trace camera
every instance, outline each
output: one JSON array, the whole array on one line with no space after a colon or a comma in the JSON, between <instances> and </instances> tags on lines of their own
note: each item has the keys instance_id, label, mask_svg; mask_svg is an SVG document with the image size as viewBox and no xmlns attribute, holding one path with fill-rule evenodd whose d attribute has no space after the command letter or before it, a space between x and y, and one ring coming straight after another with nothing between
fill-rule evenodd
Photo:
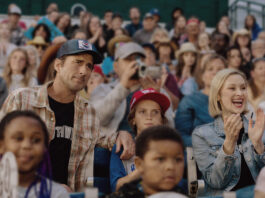
<instances>
[{"instance_id":1,"label":"camera","mask_svg":"<svg viewBox=\"0 0 265 198\"><path fill-rule=\"evenodd\" d=\"M161 67L159 66L146 66L142 61L138 60L137 61L137 68L138 66L136 73L130 78L136 80L137 80L141 78L143 78L147 76L149 76L153 79L156 79L160 77L161 75Z\"/></svg>"}]
</instances>

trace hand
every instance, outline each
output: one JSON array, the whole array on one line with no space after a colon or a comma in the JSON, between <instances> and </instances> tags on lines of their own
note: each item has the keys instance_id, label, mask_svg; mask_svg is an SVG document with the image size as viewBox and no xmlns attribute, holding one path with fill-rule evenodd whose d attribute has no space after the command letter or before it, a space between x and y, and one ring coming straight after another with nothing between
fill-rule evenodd
<instances>
[{"instance_id":1,"label":"hand","mask_svg":"<svg viewBox=\"0 0 265 198\"><path fill-rule=\"evenodd\" d=\"M126 64L126 69L124 71L121 75L120 79L120 83L126 88L128 89L135 85L139 83L139 80L132 80L131 77L136 73L138 68L136 64L137 64L136 61L132 61L132 62L127 65Z\"/></svg>"},{"instance_id":2,"label":"hand","mask_svg":"<svg viewBox=\"0 0 265 198\"><path fill-rule=\"evenodd\" d=\"M229 116L224 118L224 131L226 136L223 147L224 145L224 152L229 155L233 154L237 141L240 131L240 130L243 126L243 123L240 114L233 114Z\"/></svg>"},{"instance_id":3,"label":"hand","mask_svg":"<svg viewBox=\"0 0 265 198\"><path fill-rule=\"evenodd\" d=\"M72 193L73 192L70 187L64 184L62 184L60 185L66 189L68 193Z\"/></svg>"},{"instance_id":4,"label":"hand","mask_svg":"<svg viewBox=\"0 0 265 198\"><path fill-rule=\"evenodd\" d=\"M159 92L160 92L160 85L155 82L151 77L147 76L147 77L140 79L140 83L143 89L152 88Z\"/></svg>"},{"instance_id":5,"label":"hand","mask_svg":"<svg viewBox=\"0 0 265 198\"><path fill-rule=\"evenodd\" d=\"M130 133L126 131L119 131L119 134L116 141L116 153L117 153L121 150L121 146L123 146L123 151L120 157L123 160L127 160L131 158L135 153L135 143Z\"/></svg>"},{"instance_id":6,"label":"hand","mask_svg":"<svg viewBox=\"0 0 265 198\"><path fill-rule=\"evenodd\" d=\"M248 133L248 135L255 149L258 154L262 154L264 151L264 145L262 141L262 137L264 132L265 126L265 115L262 109L258 109L256 113L256 121L254 126L253 128L253 123L252 119L249 120Z\"/></svg>"}]
</instances>

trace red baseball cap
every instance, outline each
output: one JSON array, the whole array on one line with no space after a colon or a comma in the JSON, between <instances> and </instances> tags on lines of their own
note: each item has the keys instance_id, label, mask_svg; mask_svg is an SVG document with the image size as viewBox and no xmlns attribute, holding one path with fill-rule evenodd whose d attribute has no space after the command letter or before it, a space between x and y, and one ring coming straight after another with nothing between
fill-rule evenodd
<instances>
[{"instance_id":1,"label":"red baseball cap","mask_svg":"<svg viewBox=\"0 0 265 198\"><path fill-rule=\"evenodd\" d=\"M99 65L94 65L93 73L94 72L95 72L99 74L103 77L104 77L104 75L102 69Z\"/></svg>"},{"instance_id":2,"label":"red baseball cap","mask_svg":"<svg viewBox=\"0 0 265 198\"><path fill-rule=\"evenodd\" d=\"M132 110L132 109L136 104L142 100L152 100L156 102L160 105L162 111L164 114L169 107L170 106L170 102L167 96L154 90L153 88L147 88L149 89L144 89L136 92L134 93L132 98L130 102L130 110Z\"/></svg>"}]
</instances>

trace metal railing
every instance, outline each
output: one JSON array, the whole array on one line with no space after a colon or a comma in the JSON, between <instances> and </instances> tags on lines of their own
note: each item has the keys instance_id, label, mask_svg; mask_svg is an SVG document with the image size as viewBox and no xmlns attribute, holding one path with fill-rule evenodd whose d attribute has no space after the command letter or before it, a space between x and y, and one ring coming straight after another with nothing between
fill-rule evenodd
<instances>
[{"instance_id":1,"label":"metal railing","mask_svg":"<svg viewBox=\"0 0 265 198\"><path fill-rule=\"evenodd\" d=\"M238 27L238 20L241 19L242 21L242 18L238 18L243 16L238 16L238 12L241 11L242 14L242 10L246 15L251 14L252 14L256 16L260 16L261 18L261 22L260 26L261 24L264 30L265 26L265 0L260 1L262 2L257 2L250 0L236 0L229 6L228 10L229 16L231 20L232 23L231 24L233 29L237 29ZM255 9L253 8L254 6L257 7L259 7L259 9Z\"/></svg>"}]
</instances>

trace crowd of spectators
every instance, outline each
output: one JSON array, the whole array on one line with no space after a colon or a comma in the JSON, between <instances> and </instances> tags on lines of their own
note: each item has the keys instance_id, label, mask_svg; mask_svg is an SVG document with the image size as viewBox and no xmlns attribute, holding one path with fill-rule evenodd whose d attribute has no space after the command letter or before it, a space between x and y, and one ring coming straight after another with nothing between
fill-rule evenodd
<instances>
[{"instance_id":1,"label":"crowd of spectators","mask_svg":"<svg viewBox=\"0 0 265 198\"><path fill-rule=\"evenodd\" d=\"M1 109L0 138L0 155L12 150L17 158L20 178L19 183L20 187L19 192L21 197L34 197L32 186L37 185L39 189L36 197L48 194L52 197L67 197L66 189L69 193L81 191L86 186L98 187L101 197L143 197L166 191L177 192L179 197L188 193L187 177L185 172L187 167L185 148L192 146L200 177L205 183L204 196L219 196L225 191L236 191L257 184L255 190L256 197L265 197L264 184L265 149L265 30L260 27L253 15L247 15L241 29L231 29L229 16L223 15L212 32L208 31L206 22L195 16L186 17L183 9L177 7L171 12L172 23L162 25L159 9L153 7L148 13L141 13L139 8L134 6L128 9L129 23L125 24L122 15L107 9L102 20L91 11L80 11L78 24L72 25L70 13L60 11L56 3L51 3L46 10L46 15L35 17L35 22L28 27L21 19L22 11L17 4L9 4L7 14L7 18L0 22L0 105ZM31 160L35 155L45 161L49 159L46 155L50 155L50 163L51 174L44 175L56 182L52 184L58 190L57 194L50 191L47 181L22 171L23 162L34 163L34 169L40 176L43 172L35 166L46 167L41 160ZM39 147L45 150L19 157L18 151L6 144L18 144L29 153L30 148L37 151L35 146L43 140L46 144ZM34 121L41 138L32 140ZM23 143L29 133L32 136L29 143ZM12 134L12 130L20 135L7 136L7 131ZM10 125L21 124L21 130ZM21 181L27 176L30 182ZM12 138L18 142L12 143Z\"/></svg>"}]
</instances>

